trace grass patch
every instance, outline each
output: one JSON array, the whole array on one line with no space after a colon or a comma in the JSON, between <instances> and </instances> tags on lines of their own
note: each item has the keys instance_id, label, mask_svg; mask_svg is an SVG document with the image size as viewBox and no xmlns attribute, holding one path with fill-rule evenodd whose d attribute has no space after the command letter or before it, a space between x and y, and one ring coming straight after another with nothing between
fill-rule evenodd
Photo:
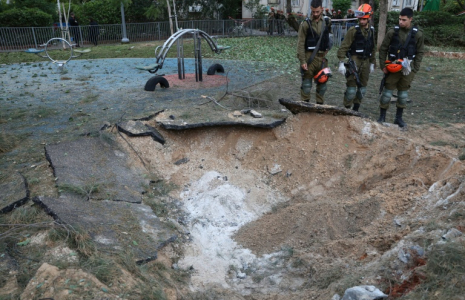
<instances>
[{"instance_id":1,"label":"grass patch","mask_svg":"<svg viewBox=\"0 0 465 300\"><path fill-rule=\"evenodd\" d=\"M458 243L452 242L440 245L435 245L429 253L427 258L427 262L425 271L426 279L412 292L407 295L404 299L432 299L436 300L445 299L455 299L452 297L459 295L465 295L465 286L464 282L465 274L465 244L462 242Z\"/></svg>"},{"instance_id":2,"label":"grass patch","mask_svg":"<svg viewBox=\"0 0 465 300\"><path fill-rule=\"evenodd\" d=\"M98 279L102 282L106 284L110 284L112 280L122 273L121 272L118 267L114 260L105 257L98 253L94 253L96 254L89 256L86 261L82 263L82 267L86 270L94 275Z\"/></svg>"},{"instance_id":3,"label":"grass patch","mask_svg":"<svg viewBox=\"0 0 465 300\"><path fill-rule=\"evenodd\" d=\"M90 93L85 95L81 98L81 99L79 103L82 104L91 103L96 101L97 99L98 101L99 96L98 94Z\"/></svg>"},{"instance_id":4,"label":"grass patch","mask_svg":"<svg viewBox=\"0 0 465 300\"><path fill-rule=\"evenodd\" d=\"M69 193L74 194L85 197L87 200L90 199L91 195L99 192L102 185L103 184L97 183L93 183L91 184L87 184L83 186L79 186L68 184L62 184L57 186L60 193Z\"/></svg>"},{"instance_id":5,"label":"grass patch","mask_svg":"<svg viewBox=\"0 0 465 300\"><path fill-rule=\"evenodd\" d=\"M8 134L4 132L3 132L1 133L0 134L0 153L5 153L9 152L18 146L22 140L24 140L27 136L27 134L16 134L18 135L12 134Z\"/></svg>"},{"instance_id":6,"label":"grass patch","mask_svg":"<svg viewBox=\"0 0 465 300\"><path fill-rule=\"evenodd\" d=\"M430 142L430 145L435 146L444 146L448 145L448 143L444 141L440 140L436 141L434 141Z\"/></svg>"},{"instance_id":7,"label":"grass patch","mask_svg":"<svg viewBox=\"0 0 465 300\"><path fill-rule=\"evenodd\" d=\"M464 149L458 157L458 159L462 161L465 160L465 151Z\"/></svg>"},{"instance_id":8,"label":"grass patch","mask_svg":"<svg viewBox=\"0 0 465 300\"><path fill-rule=\"evenodd\" d=\"M84 257L89 257L96 253L96 249L92 239L86 230L73 228L71 227L63 226L61 227L56 227L52 229L48 232L48 240L55 242L63 241L67 243L70 248L74 249L80 253Z\"/></svg>"}]
</instances>

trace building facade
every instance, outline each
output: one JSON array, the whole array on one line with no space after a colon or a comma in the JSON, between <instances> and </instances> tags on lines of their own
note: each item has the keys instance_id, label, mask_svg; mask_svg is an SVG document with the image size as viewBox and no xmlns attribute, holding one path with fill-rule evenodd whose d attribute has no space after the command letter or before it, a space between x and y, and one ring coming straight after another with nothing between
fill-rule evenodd
<instances>
[{"instance_id":1,"label":"building facade","mask_svg":"<svg viewBox=\"0 0 465 300\"><path fill-rule=\"evenodd\" d=\"M388 11L399 11L406 7L412 8L413 10L417 10L421 0L388 0ZM310 12L310 4L311 0L291 0L292 8L292 12L297 13L301 13L308 16ZM279 10L286 11L286 0L261 0L260 3L269 9L274 8L275 10ZM243 6L242 7L242 19L248 19L252 18L252 12ZM323 8L327 8L331 10L333 7L333 0L322 0ZM357 10L358 8L364 1L356 0L351 2L351 10Z\"/></svg>"}]
</instances>

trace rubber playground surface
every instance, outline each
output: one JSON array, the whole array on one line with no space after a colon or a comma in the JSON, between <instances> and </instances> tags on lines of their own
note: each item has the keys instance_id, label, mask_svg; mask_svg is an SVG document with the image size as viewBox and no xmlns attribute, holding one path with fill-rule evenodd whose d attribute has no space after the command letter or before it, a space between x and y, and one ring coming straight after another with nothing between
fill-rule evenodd
<instances>
[{"instance_id":1,"label":"rubber playground surface","mask_svg":"<svg viewBox=\"0 0 465 300\"><path fill-rule=\"evenodd\" d=\"M21 138L21 140L30 142L28 146L54 142L65 139L64 135L78 135L97 130L106 122L113 124L121 120L144 117L163 109L194 106L205 101L204 95L214 97L227 91L240 90L272 78L280 74L271 64L256 62L230 61L203 59L203 82L196 82L194 59L185 59L186 80L177 80L178 68L177 59L166 59L162 68L157 74L165 74L170 83L170 88L163 89L158 84L154 92L144 91L145 84L154 74L136 68L136 66L147 66L155 63L154 59L122 59L73 60L69 61L61 72L56 64L49 62L0 65L0 71L2 84L0 98L1 111L0 116L0 126L3 133ZM215 74L210 79L206 72L210 66L217 63L221 64L226 72ZM5 153L5 155L17 155L16 151ZM213 84L207 82L215 77Z\"/></svg>"}]
</instances>

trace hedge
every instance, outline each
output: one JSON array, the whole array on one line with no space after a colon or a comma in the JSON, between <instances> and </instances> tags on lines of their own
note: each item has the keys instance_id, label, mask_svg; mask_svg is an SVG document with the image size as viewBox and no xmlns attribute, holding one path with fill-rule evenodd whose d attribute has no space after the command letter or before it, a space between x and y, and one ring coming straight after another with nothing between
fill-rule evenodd
<instances>
[{"instance_id":1,"label":"hedge","mask_svg":"<svg viewBox=\"0 0 465 300\"><path fill-rule=\"evenodd\" d=\"M7 27L41 27L52 26L53 22L52 15L48 14L37 8L13 8L0 13L0 26Z\"/></svg>"},{"instance_id":2,"label":"hedge","mask_svg":"<svg viewBox=\"0 0 465 300\"><path fill-rule=\"evenodd\" d=\"M433 46L465 46L465 15L461 16L456 16L447 12L439 11L426 11L424 12L414 12L413 23L423 31L425 38L425 44ZM391 28L398 24L399 12L394 12L388 12L386 29ZM378 31L379 16L379 12L375 12L374 20L376 31Z\"/></svg>"}]
</instances>

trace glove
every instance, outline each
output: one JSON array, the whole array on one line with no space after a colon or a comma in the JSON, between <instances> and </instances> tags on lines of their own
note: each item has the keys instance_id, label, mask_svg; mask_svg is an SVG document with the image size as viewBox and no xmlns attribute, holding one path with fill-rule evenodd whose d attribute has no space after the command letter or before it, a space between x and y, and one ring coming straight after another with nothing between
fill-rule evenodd
<instances>
[{"instance_id":1,"label":"glove","mask_svg":"<svg viewBox=\"0 0 465 300\"><path fill-rule=\"evenodd\" d=\"M346 73L346 69L344 65L344 62L340 61L342 62L339 62L339 65L338 72L342 74L343 75L347 74Z\"/></svg>"},{"instance_id":2,"label":"glove","mask_svg":"<svg viewBox=\"0 0 465 300\"><path fill-rule=\"evenodd\" d=\"M370 72L371 74L374 70L374 64L370 64Z\"/></svg>"},{"instance_id":3,"label":"glove","mask_svg":"<svg viewBox=\"0 0 465 300\"><path fill-rule=\"evenodd\" d=\"M403 60L402 65L402 74L405 76L409 75L411 71L411 65L410 67L411 60L410 60L406 58L406 59Z\"/></svg>"}]
</instances>

